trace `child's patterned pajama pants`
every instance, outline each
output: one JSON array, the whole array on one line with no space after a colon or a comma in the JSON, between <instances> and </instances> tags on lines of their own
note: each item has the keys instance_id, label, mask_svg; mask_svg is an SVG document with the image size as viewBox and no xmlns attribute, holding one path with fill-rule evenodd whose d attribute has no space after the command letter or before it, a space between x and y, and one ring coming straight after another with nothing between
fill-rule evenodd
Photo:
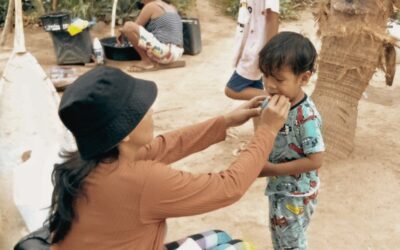
<instances>
[{"instance_id":1,"label":"child's patterned pajama pants","mask_svg":"<svg viewBox=\"0 0 400 250\"><path fill-rule=\"evenodd\" d=\"M279 194L269 195L269 208L270 228L272 236L272 242L275 250L292 249L298 249L300 250L307 249L307 242L306 231L317 202L316 199L316 194L308 197L292 197Z\"/></svg>"}]
</instances>

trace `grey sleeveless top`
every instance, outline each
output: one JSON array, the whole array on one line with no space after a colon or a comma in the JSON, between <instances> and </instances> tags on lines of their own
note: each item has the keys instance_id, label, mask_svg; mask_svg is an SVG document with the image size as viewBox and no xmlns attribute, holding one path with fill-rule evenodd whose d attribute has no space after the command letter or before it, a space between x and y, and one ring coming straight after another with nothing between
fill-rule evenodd
<instances>
[{"instance_id":1,"label":"grey sleeveless top","mask_svg":"<svg viewBox=\"0 0 400 250\"><path fill-rule=\"evenodd\" d=\"M172 12L165 12L165 14L159 17L150 20L145 27L147 31L151 32L159 41L165 44L174 44L179 46L183 46L183 31L182 22L181 18L178 13Z\"/></svg>"}]
</instances>

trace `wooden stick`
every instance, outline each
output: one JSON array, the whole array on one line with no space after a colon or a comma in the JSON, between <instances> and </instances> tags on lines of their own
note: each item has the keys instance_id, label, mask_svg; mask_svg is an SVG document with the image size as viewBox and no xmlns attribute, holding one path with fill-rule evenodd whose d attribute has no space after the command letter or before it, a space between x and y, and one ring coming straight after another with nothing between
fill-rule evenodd
<instances>
[{"instance_id":1,"label":"wooden stick","mask_svg":"<svg viewBox=\"0 0 400 250\"><path fill-rule=\"evenodd\" d=\"M114 37L115 35L115 28L116 12L118 0L114 0L113 3L112 11L111 28L111 37Z\"/></svg>"},{"instance_id":2,"label":"wooden stick","mask_svg":"<svg viewBox=\"0 0 400 250\"><path fill-rule=\"evenodd\" d=\"M56 11L57 9L58 1L56 0L52 0L52 11Z\"/></svg>"},{"instance_id":3,"label":"wooden stick","mask_svg":"<svg viewBox=\"0 0 400 250\"><path fill-rule=\"evenodd\" d=\"M13 15L15 6L14 0L9 0L8 8L6 18L4 27L1 35L0 42L0 46L2 47L5 45L7 38L8 33L10 33L13 25L14 23Z\"/></svg>"}]
</instances>

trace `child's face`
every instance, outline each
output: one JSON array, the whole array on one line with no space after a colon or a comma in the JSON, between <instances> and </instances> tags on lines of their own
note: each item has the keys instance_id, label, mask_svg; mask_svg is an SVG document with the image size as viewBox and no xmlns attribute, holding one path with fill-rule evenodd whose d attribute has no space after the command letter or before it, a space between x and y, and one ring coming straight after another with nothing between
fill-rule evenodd
<instances>
[{"instance_id":1,"label":"child's face","mask_svg":"<svg viewBox=\"0 0 400 250\"><path fill-rule=\"evenodd\" d=\"M303 98L304 94L301 87L307 84L311 76L311 72L309 71L302 73L299 75L295 75L289 67L286 66L281 69L277 71L272 75L263 77L264 84L268 93L272 95L278 94L286 96L290 101L293 105L299 101Z\"/></svg>"}]
</instances>

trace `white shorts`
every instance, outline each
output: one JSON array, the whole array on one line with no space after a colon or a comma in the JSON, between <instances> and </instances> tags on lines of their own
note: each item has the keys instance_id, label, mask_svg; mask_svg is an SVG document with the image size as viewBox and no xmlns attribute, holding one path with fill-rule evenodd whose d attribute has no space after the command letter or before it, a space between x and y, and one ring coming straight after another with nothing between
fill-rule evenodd
<instances>
[{"instance_id":1,"label":"white shorts","mask_svg":"<svg viewBox=\"0 0 400 250\"><path fill-rule=\"evenodd\" d=\"M151 59L161 64L168 64L174 62L178 60L182 57L183 53L183 48L178 47L177 45L171 44L165 44L161 42L151 33L147 31L144 27L141 26L139 27L140 35L138 46L146 51L147 56Z\"/></svg>"}]
</instances>

